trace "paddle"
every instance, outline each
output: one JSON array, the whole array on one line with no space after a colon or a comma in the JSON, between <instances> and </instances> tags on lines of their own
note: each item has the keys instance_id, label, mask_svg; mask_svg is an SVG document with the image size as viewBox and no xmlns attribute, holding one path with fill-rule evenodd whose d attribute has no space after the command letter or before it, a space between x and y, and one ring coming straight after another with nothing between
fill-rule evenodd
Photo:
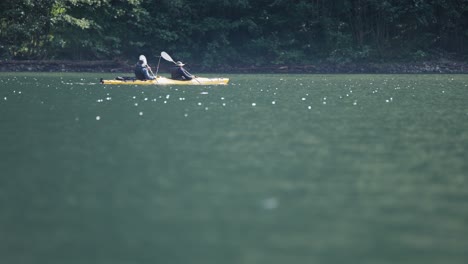
<instances>
[{"instance_id":1,"label":"paddle","mask_svg":"<svg viewBox=\"0 0 468 264\"><path fill-rule=\"evenodd\" d=\"M177 65L175 61L172 59L170 55L163 51L161 53L161 57L165 59L167 61L172 62ZM200 82L194 74L194 79L200 84L201 84Z\"/></svg>"},{"instance_id":2,"label":"paddle","mask_svg":"<svg viewBox=\"0 0 468 264\"><path fill-rule=\"evenodd\" d=\"M153 73L151 67L150 68L148 64L148 68L150 72L155 79L153 79L157 81L155 82L158 83L158 78L157 76L159 68L160 61L160 57L158 63L157 68L156 75Z\"/></svg>"},{"instance_id":3,"label":"paddle","mask_svg":"<svg viewBox=\"0 0 468 264\"><path fill-rule=\"evenodd\" d=\"M172 59L170 55L163 51L162 53L161 51L161 57L168 61L173 62L175 64L177 63Z\"/></svg>"},{"instance_id":4,"label":"paddle","mask_svg":"<svg viewBox=\"0 0 468 264\"><path fill-rule=\"evenodd\" d=\"M148 64L148 66L149 71L152 75L152 76L156 78L156 77L149 66Z\"/></svg>"},{"instance_id":5,"label":"paddle","mask_svg":"<svg viewBox=\"0 0 468 264\"><path fill-rule=\"evenodd\" d=\"M157 80L157 76L159 69L161 57L159 57L157 68L156 72L156 76L155 76Z\"/></svg>"}]
</instances>

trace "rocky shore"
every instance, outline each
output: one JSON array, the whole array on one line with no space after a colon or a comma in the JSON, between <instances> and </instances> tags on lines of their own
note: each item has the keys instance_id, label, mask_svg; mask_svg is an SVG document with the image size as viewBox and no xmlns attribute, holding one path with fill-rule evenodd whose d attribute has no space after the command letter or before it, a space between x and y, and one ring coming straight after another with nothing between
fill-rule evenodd
<instances>
[{"instance_id":1,"label":"rocky shore","mask_svg":"<svg viewBox=\"0 0 468 264\"><path fill-rule=\"evenodd\" d=\"M374 73L385 74L408 73L434 73L457 74L468 74L468 62L444 61L429 61L427 62L400 63L321 63L305 65L239 66L204 67L194 64L188 65L188 69L194 72L201 73L295 73L318 73L322 74L335 73ZM11 61L0 61L0 71L3 72L103 72L133 72L133 64L125 61L72 61L50 60L33 60ZM163 66L162 71L168 71Z\"/></svg>"}]
</instances>

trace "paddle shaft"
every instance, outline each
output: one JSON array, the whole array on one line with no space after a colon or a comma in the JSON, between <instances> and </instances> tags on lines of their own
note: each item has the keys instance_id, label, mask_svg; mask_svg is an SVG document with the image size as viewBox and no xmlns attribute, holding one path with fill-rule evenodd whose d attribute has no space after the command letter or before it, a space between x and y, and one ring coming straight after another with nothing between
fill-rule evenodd
<instances>
[{"instance_id":1,"label":"paddle shaft","mask_svg":"<svg viewBox=\"0 0 468 264\"><path fill-rule=\"evenodd\" d=\"M156 76L155 76L157 80L157 76L159 69L161 57L159 57L158 63L157 67Z\"/></svg>"},{"instance_id":2,"label":"paddle shaft","mask_svg":"<svg viewBox=\"0 0 468 264\"><path fill-rule=\"evenodd\" d=\"M149 73L150 72L154 78L155 77L156 77L149 66L148 64Z\"/></svg>"}]
</instances>

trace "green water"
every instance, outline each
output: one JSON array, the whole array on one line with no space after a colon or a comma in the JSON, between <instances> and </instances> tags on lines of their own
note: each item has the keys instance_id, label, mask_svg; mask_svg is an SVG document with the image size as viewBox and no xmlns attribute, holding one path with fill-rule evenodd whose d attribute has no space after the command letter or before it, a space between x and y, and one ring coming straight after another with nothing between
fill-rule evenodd
<instances>
[{"instance_id":1,"label":"green water","mask_svg":"<svg viewBox=\"0 0 468 264\"><path fill-rule=\"evenodd\" d=\"M144 263L199 264L370 263L468 263L468 75L222 75L231 78L230 86L203 87L105 86L97 84L99 77L114 78L108 74L76 74L0 73L0 263L97 264Z\"/></svg>"}]
</instances>

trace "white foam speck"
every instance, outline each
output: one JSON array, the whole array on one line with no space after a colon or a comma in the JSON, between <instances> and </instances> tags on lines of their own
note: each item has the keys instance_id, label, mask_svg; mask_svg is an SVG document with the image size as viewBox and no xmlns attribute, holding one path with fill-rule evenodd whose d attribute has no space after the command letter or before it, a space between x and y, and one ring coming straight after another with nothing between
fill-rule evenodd
<instances>
[{"instance_id":1,"label":"white foam speck","mask_svg":"<svg viewBox=\"0 0 468 264\"><path fill-rule=\"evenodd\" d=\"M143 112L139 112L139 115L142 116L143 114Z\"/></svg>"},{"instance_id":2,"label":"white foam speck","mask_svg":"<svg viewBox=\"0 0 468 264\"><path fill-rule=\"evenodd\" d=\"M96 116L96 120L99 121L101 119L100 116Z\"/></svg>"},{"instance_id":3,"label":"white foam speck","mask_svg":"<svg viewBox=\"0 0 468 264\"><path fill-rule=\"evenodd\" d=\"M271 197L269 198L263 199L260 203L260 204L263 209L270 210L276 209L279 205L278 199L274 198L275 197Z\"/></svg>"},{"instance_id":4,"label":"white foam speck","mask_svg":"<svg viewBox=\"0 0 468 264\"><path fill-rule=\"evenodd\" d=\"M256 106L256 103L252 103L252 106Z\"/></svg>"}]
</instances>

